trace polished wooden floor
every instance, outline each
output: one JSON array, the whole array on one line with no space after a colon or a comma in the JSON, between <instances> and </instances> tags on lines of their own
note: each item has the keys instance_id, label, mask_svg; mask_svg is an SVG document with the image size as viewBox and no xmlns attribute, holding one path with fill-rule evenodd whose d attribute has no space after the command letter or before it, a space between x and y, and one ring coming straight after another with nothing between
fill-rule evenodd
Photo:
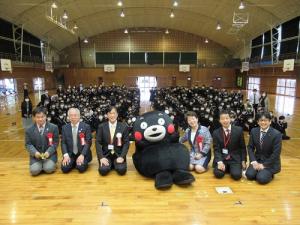
<instances>
[{"instance_id":1,"label":"polished wooden floor","mask_svg":"<svg viewBox=\"0 0 300 225\"><path fill-rule=\"evenodd\" d=\"M271 105L275 112L288 114L287 119L289 123L288 133L293 139L283 142L282 159L282 172L276 176L275 180L266 186L262 186L244 179L236 182L227 177L221 180L214 179L212 169L201 175L195 174L197 180L192 186L185 188L174 186L168 191L156 191L153 180L144 178L136 172L132 164L131 156L134 150L134 143L130 147L130 152L128 156L129 170L126 176L120 177L113 172L106 177L99 177L97 170L97 160L93 160L88 171L84 174L79 174L75 171L67 175L61 173L59 169L52 175L42 175L35 177L30 177L28 169L28 157L24 145L24 132L22 128L19 102L17 97L1 98L0 128L0 224L49 224L54 225L65 224L85 224L89 225L100 224L146 224L169 225L182 224L190 225L261 224L271 225L286 224L300 224L300 174L299 170L300 160L300 100L292 98L271 96ZM228 186L233 190L234 194L222 195L216 193L215 187ZM38 95L33 96L37 102ZM95 144L92 151L95 152Z\"/></svg>"}]
</instances>

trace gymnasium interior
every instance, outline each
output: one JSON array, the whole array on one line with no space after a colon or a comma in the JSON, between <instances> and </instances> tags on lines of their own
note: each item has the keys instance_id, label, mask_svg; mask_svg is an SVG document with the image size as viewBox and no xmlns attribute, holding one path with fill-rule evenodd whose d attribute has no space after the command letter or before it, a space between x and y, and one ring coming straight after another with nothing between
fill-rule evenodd
<instances>
[{"instance_id":1,"label":"gymnasium interior","mask_svg":"<svg viewBox=\"0 0 300 225\"><path fill-rule=\"evenodd\" d=\"M179 225L255 225L300 224L300 153L299 149L300 143L300 0L54 0L0 0L0 153L0 224L45 225L98 225L102 224ZM212 136L214 120L218 124L218 115L212 113L223 108L234 111L232 115L242 126L246 146L248 145L253 122L243 108L255 90L261 94L266 93L268 97L268 110L276 121L284 121L286 127L282 130L281 171L274 176L272 182L262 185L247 179L244 172L241 179L235 180L226 175L221 179L215 179L213 172L213 143L211 142L212 158L205 173L190 172L196 180L190 185L183 186L175 185L165 190L159 190L154 187L154 180L140 174L133 161L137 136L130 132L130 145L126 156L127 172L123 177L112 170L107 176L99 176L96 148L97 129L107 118L106 111L111 104L120 109L118 118L132 130L135 122L145 113L156 110L166 113L173 121L181 138L188 126L184 116L187 111L198 111L200 124L209 127ZM33 124L33 115L24 116L21 109L26 95L30 98L33 108L50 104L48 108L47 121L57 125L60 133L63 125L68 123L68 109L76 106L80 108L81 120L90 125L92 133L92 160L84 174L74 170L65 175L60 169L63 157L60 143L57 148L58 159L55 172L51 174L42 173L33 177L29 171L29 155L25 143L25 130ZM221 98L209 108L212 98L220 96L239 96L239 101L226 106ZM186 150L190 149L189 143L185 142ZM49 101L44 102L45 93Z\"/></svg>"}]
</instances>

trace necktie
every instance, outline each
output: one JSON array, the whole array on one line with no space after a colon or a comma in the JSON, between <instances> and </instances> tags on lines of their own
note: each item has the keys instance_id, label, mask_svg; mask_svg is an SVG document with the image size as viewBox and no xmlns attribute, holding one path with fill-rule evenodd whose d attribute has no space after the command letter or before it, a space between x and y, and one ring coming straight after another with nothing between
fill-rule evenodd
<instances>
[{"instance_id":1,"label":"necktie","mask_svg":"<svg viewBox=\"0 0 300 225\"><path fill-rule=\"evenodd\" d=\"M264 138L266 134L266 132L262 131L261 130L260 143L261 147L262 146L264 139Z\"/></svg>"},{"instance_id":2,"label":"necktie","mask_svg":"<svg viewBox=\"0 0 300 225\"><path fill-rule=\"evenodd\" d=\"M254 92L254 103L252 104L256 104L256 94Z\"/></svg>"},{"instance_id":3,"label":"necktie","mask_svg":"<svg viewBox=\"0 0 300 225\"><path fill-rule=\"evenodd\" d=\"M115 125L111 125L110 129L110 133L111 143L113 142L113 139L115 131Z\"/></svg>"},{"instance_id":4,"label":"necktie","mask_svg":"<svg viewBox=\"0 0 300 225\"><path fill-rule=\"evenodd\" d=\"M40 128L39 126L39 131L40 135L43 135L43 126L41 126Z\"/></svg>"},{"instance_id":5,"label":"necktie","mask_svg":"<svg viewBox=\"0 0 300 225\"><path fill-rule=\"evenodd\" d=\"M226 129L226 135L228 138L230 134L230 130L228 129Z\"/></svg>"},{"instance_id":6,"label":"necktie","mask_svg":"<svg viewBox=\"0 0 300 225\"><path fill-rule=\"evenodd\" d=\"M76 126L72 126L72 130L73 142L73 152L76 156L78 152L77 141L77 128Z\"/></svg>"}]
</instances>

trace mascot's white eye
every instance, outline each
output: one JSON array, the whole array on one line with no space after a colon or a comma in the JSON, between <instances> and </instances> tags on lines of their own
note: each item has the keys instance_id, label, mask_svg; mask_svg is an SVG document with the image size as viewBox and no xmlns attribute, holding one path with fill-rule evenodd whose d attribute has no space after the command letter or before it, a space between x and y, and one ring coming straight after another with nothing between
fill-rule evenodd
<instances>
[{"instance_id":1,"label":"mascot's white eye","mask_svg":"<svg viewBox=\"0 0 300 225\"><path fill-rule=\"evenodd\" d=\"M160 125L164 125L165 124L165 120L163 118L159 118L158 121L159 126Z\"/></svg>"},{"instance_id":2,"label":"mascot's white eye","mask_svg":"<svg viewBox=\"0 0 300 225\"><path fill-rule=\"evenodd\" d=\"M140 126L142 130L143 129L145 129L149 126L148 125L146 122L142 122Z\"/></svg>"}]
</instances>

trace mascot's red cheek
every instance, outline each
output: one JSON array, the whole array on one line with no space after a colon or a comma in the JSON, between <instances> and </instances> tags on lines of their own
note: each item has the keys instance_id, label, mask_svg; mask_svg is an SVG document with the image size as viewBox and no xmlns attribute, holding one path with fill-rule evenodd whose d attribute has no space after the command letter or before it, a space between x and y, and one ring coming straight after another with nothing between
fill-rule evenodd
<instances>
[{"instance_id":1,"label":"mascot's red cheek","mask_svg":"<svg viewBox=\"0 0 300 225\"><path fill-rule=\"evenodd\" d=\"M168 133L170 134L174 133L175 129L173 124L170 124L167 129Z\"/></svg>"},{"instance_id":2,"label":"mascot's red cheek","mask_svg":"<svg viewBox=\"0 0 300 225\"><path fill-rule=\"evenodd\" d=\"M138 141L142 140L142 136L141 132L136 131L134 134L135 140Z\"/></svg>"}]
</instances>

